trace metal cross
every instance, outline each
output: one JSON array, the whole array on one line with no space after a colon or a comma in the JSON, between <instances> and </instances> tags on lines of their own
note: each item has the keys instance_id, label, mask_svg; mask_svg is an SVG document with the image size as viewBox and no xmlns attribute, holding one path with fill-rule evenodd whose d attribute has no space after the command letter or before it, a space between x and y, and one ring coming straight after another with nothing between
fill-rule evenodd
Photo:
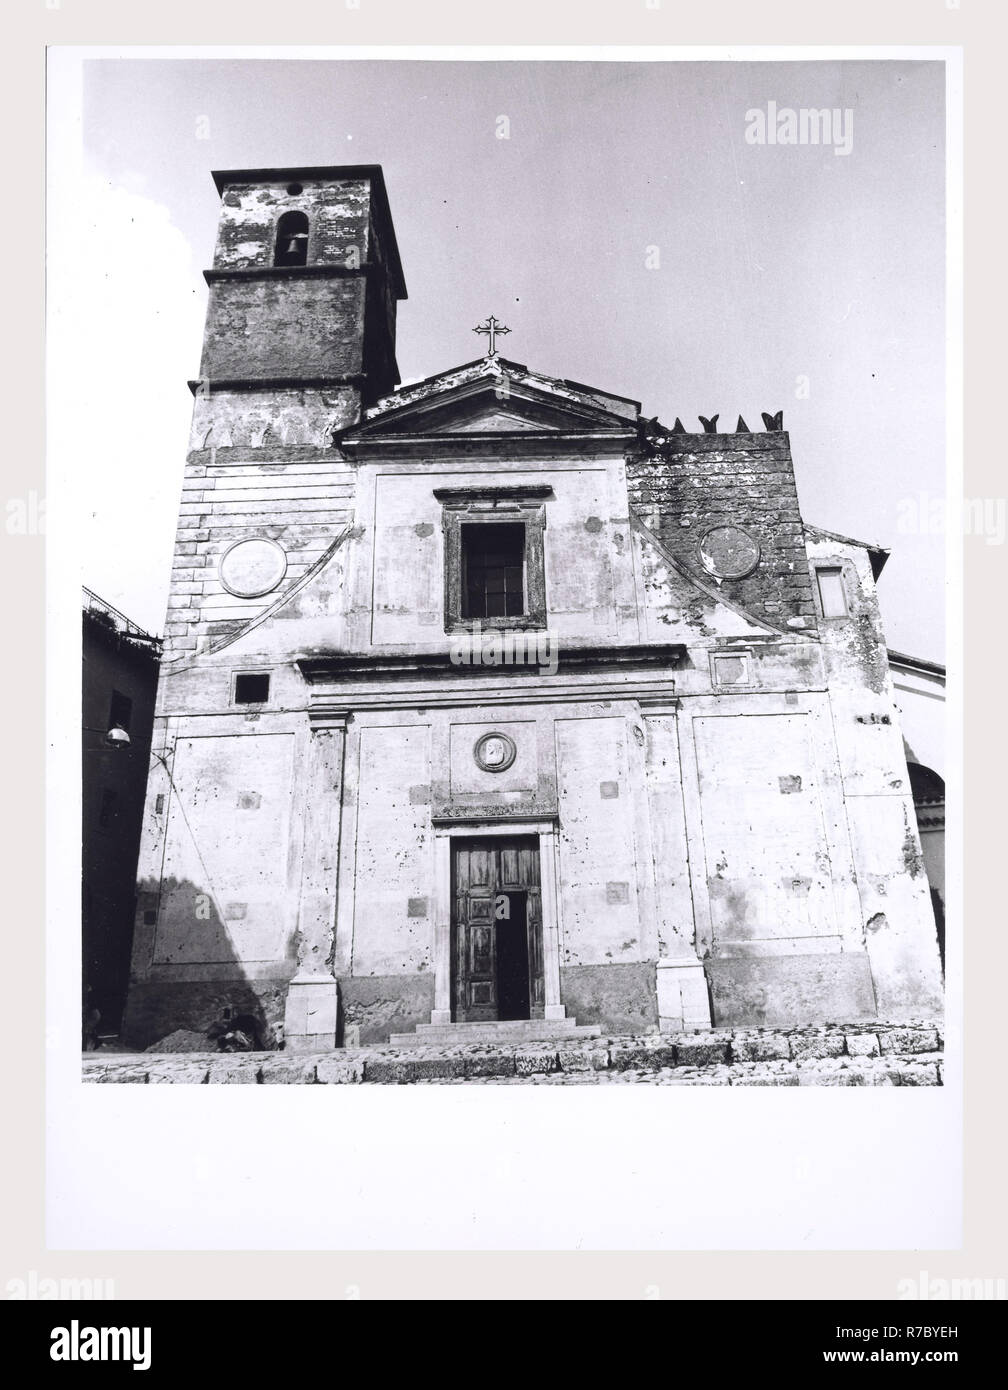
<instances>
[{"instance_id":1,"label":"metal cross","mask_svg":"<svg viewBox=\"0 0 1008 1390\"><path fill-rule=\"evenodd\" d=\"M475 327L472 331L477 334L488 335L489 341L487 356L492 357L496 355L496 348L495 344L496 336L510 333L510 328L499 323L494 316L490 315L485 323Z\"/></svg>"}]
</instances>

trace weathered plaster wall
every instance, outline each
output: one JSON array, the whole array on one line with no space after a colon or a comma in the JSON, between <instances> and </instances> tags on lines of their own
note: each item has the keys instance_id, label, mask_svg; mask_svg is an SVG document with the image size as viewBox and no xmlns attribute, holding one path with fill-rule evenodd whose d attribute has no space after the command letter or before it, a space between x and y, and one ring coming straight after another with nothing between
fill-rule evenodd
<instances>
[{"instance_id":1,"label":"weathered plaster wall","mask_svg":"<svg viewBox=\"0 0 1008 1390\"><path fill-rule=\"evenodd\" d=\"M709 959L705 964L710 986L714 1023L720 1027L740 1026L753 1027L796 1026L796 1019L805 1024L820 1024L842 1019L846 1021L870 1020L878 1017L870 966L863 951L824 954L789 954Z\"/></svg>"},{"instance_id":2,"label":"weathered plaster wall","mask_svg":"<svg viewBox=\"0 0 1008 1390\"><path fill-rule=\"evenodd\" d=\"M234 183L224 187L213 263L216 268L236 270L271 267L276 241L276 226L281 216L288 211L302 211L308 216L310 229L308 264L352 265L366 262L371 248L370 180L364 177L329 180L300 179L301 193L288 193L290 181Z\"/></svg>"},{"instance_id":3,"label":"weathered plaster wall","mask_svg":"<svg viewBox=\"0 0 1008 1390\"><path fill-rule=\"evenodd\" d=\"M658 1031L655 972L654 962L623 962L601 965L562 965L560 973L562 997L569 1017L576 1018L579 1024L599 1024L609 1030L625 1033Z\"/></svg>"},{"instance_id":4,"label":"weathered plaster wall","mask_svg":"<svg viewBox=\"0 0 1008 1390\"><path fill-rule=\"evenodd\" d=\"M933 911L909 785L897 706L890 676L878 603L867 552L861 547L832 539L808 539L811 566L841 567L848 609L846 617L819 620L833 719L842 772L847 819L854 848L863 940L870 959L880 1017L901 1017L916 1008L938 1013L942 1006L943 987Z\"/></svg>"},{"instance_id":5,"label":"weathered plaster wall","mask_svg":"<svg viewBox=\"0 0 1008 1390\"><path fill-rule=\"evenodd\" d=\"M627 475L631 505L687 569L708 580L696 549L703 533L712 526L728 524L744 527L759 541L762 562L751 576L721 582L721 592L748 611L784 629L815 629L816 618L787 432L776 433L673 435L663 439L661 456L628 458Z\"/></svg>"},{"instance_id":6,"label":"weathered plaster wall","mask_svg":"<svg viewBox=\"0 0 1008 1390\"><path fill-rule=\"evenodd\" d=\"M211 282L200 377L213 383L216 378L312 378L357 375L363 372L365 276L299 277L299 271L288 270L282 279L230 279Z\"/></svg>"},{"instance_id":7,"label":"weathered plaster wall","mask_svg":"<svg viewBox=\"0 0 1008 1390\"><path fill-rule=\"evenodd\" d=\"M434 1005L434 976L425 970L411 974L339 976L343 1041L349 1028L357 1028L360 1043L388 1041L390 1033L412 1031L419 1024L429 1023Z\"/></svg>"},{"instance_id":8,"label":"weathered plaster wall","mask_svg":"<svg viewBox=\"0 0 1008 1390\"><path fill-rule=\"evenodd\" d=\"M183 657L236 632L277 604L323 557L353 518L354 472L335 450L268 446L260 448L227 447L196 450L189 455L182 494L165 630L167 662ZM220 562L230 547L240 540L262 537L275 541L286 554L286 572L276 589L259 597L243 598L229 592L221 581ZM286 613L295 616L300 609L287 607Z\"/></svg>"},{"instance_id":9,"label":"weathered plaster wall","mask_svg":"<svg viewBox=\"0 0 1008 1390\"><path fill-rule=\"evenodd\" d=\"M554 494L547 502L547 523L544 541L546 594L551 629L561 641L596 643L639 639L621 460L571 463L547 458L528 466L505 460L407 470L379 469L374 481L373 513L362 509L371 471L361 474L362 522L373 536L371 555L366 544L360 550L358 564L373 573L373 614L369 631L360 638L377 646L446 648L449 640L444 631L445 596L442 506L433 493L437 488L551 484Z\"/></svg>"},{"instance_id":10,"label":"weathered plaster wall","mask_svg":"<svg viewBox=\"0 0 1008 1390\"><path fill-rule=\"evenodd\" d=\"M697 770L706 877L715 947L737 942L770 941L776 938L834 936L838 934L829 855L807 714L734 714L700 716L693 719L693 741Z\"/></svg>"},{"instance_id":11,"label":"weathered plaster wall","mask_svg":"<svg viewBox=\"0 0 1008 1390\"><path fill-rule=\"evenodd\" d=\"M180 1026L204 1031L227 1008L254 1016L265 1046L274 1046L283 1017L287 981L293 970L304 807L298 775L303 755L300 734L288 723L262 731L236 714L214 719L157 720L139 861L131 978L124 1034L128 1042L142 1047Z\"/></svg>"},{"instance_id":12,"label":"weathered plaster wall","mask_svg":"<svg viewBox=\"0 0 1008 1390\"><path fill-rule=\"evenodd\" d=\"M250 1016L255 1022L257 1044L266 1051L276 1048L283 1041L283 1024L288 982L287 974L274 978L247 977L237 971L225 978L199 978L176 981L134 979L130 986L122 1033L124 1042L138 1050L145 1049L179 1029L205 1034L210 1025L222 1021L227 1009L234 1015Z\"/></svg>"},{"instance_id":13,"label":"weathered plaster wall","mask_svg":"<svg viewBox=\"0 0 1008 1390\"><path fill-rule=\"evenodd\" d=\"M646 925L638 890L638 856L634 833L635 809L628 740L631 736L625 715L557 718L555 729L560 825L559 839L563 929L562 965L599 965L647 959L641 929Z\"/></svg>"},{"instance_id":14,"label":"weathered plaster wall","mask_svg":"<svg viewBox=\"0 0 1008 1390\"><path fill-rule=\"evenodd\" d=\"M298 884L299 837L290 835L294 799L295 735L286 731L252 734L179 736L170 759L171 779L161 812L155 799L146 856L149 863L162 850L156 926L150 948L149 968L165 965L259 963L285 960L295 923L293 908Z\"/></svg>"},{"instance_id":15,"label":"weathered plaster wall","mask_svg":"<svg viewBox=\"0 0 1008 1390\"><path fill-rule=\"evenodd\" d=\"M690 881L690 858L683 792L678 712L649 713L645 707L644 725L647 741L647 780L656 892L658 958L686 958L695 952L696 935L692 888Z\"/></svg>"},{"instance_id":16,"label":"weathered plaster wall","mask_svg":"<svg viewBox=\"0 0 1008 1390\"><path fill-rule=\"evenodd\" d=\"M308 446L318 449L329 449L336 434L353 423L359 410L359 395L353 387L337 386L325 389L292 388L255 391L215 390L210 386L198 388L194 403L189 450L226 449L239 445L254 450L270 445L282 448ZM263 466L275 465L279 460L266 457ZM227 462L228 454L220 455L222 465Z\"/></svg>"},{"instance_id":17,"label":"weathered plaster wall","mask_svg":"<svg viewBox=\"0 0 1008 1390\"><path fill-rule=\"evenodd\" d=\"M355 839L346 846L347 870L353 873L352 897L353 909L352 975L357 976L398 975L429 971L432 965L432 922L433 845L429 811L431 767L430 730L426 723L399 726L363 727L351 742L351 760L355 751L359 760L356 784L352 789L357 815L348 807L349 830Z\"/></svg>"},{"instance_id":18,"label":"weathered plaster wall","mask_svg":"<svg viewBox=\"0 0 1008 1390\"><path fill-rule=\"evenodd\" d=\"M671 632L677 640L685 639L704 646L713 639L769 635L768 628L755 622L740 609L721 601L714 581L708 576L705 592L689 577L676 567L660 549L651 535L644 535L636 525L632 532L634 560L639 578L638 592L642 602L642 620L647 639L658 642L668 640Z\"/></svg>"}]
</instances>

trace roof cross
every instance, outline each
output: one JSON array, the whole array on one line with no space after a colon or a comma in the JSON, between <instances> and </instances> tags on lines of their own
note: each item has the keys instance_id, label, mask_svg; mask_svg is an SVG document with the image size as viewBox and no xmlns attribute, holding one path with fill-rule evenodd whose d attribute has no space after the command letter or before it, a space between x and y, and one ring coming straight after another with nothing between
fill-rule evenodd
<instances>
[{"instance_id":1,"label":"roof cross","mask_svg":"<svg viewBox=\"0 0 1008 1390\"><path fill-rule=\"evenodd\" d=\"M496 336L510 333L510 328L499 323L494 316L490 315L484 324L480 325L471 330L475 333L489 336L489 342L487 356L491 358L496 355Z\"/></svg>"}]
</instances>

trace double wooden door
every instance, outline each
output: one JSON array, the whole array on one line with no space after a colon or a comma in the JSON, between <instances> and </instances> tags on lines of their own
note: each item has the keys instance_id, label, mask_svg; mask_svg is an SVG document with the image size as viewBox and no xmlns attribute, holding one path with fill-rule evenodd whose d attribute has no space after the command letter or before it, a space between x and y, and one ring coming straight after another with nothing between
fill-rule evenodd
<instances>
[{"instance_id":1,"label":"double wooden door","mask_svg":"<svg viewBox=\"0 0 1008 1390\"><path fill-rule=\"evenodd\" d=\"M452 841L452 993L455 1022L535 1018L544 1017L544 986L539 845L537 836L459 838Z\"/></svg>"}]
</instances>

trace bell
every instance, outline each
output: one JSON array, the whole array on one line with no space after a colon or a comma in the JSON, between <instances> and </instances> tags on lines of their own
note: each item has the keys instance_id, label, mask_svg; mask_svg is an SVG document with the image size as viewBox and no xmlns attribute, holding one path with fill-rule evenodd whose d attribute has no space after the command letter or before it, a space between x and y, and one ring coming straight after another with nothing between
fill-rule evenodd
<instances>
[{"instance_id":1,"label":"bell","mask_svg":"<svg viewBox=\"0 0 1008 1390\"><path fill-rule=\"evenodd\" d=\"M299 254L301 239L295 235L289 241L286 253L289 256Z\"/></svg>"}]
</instances>

